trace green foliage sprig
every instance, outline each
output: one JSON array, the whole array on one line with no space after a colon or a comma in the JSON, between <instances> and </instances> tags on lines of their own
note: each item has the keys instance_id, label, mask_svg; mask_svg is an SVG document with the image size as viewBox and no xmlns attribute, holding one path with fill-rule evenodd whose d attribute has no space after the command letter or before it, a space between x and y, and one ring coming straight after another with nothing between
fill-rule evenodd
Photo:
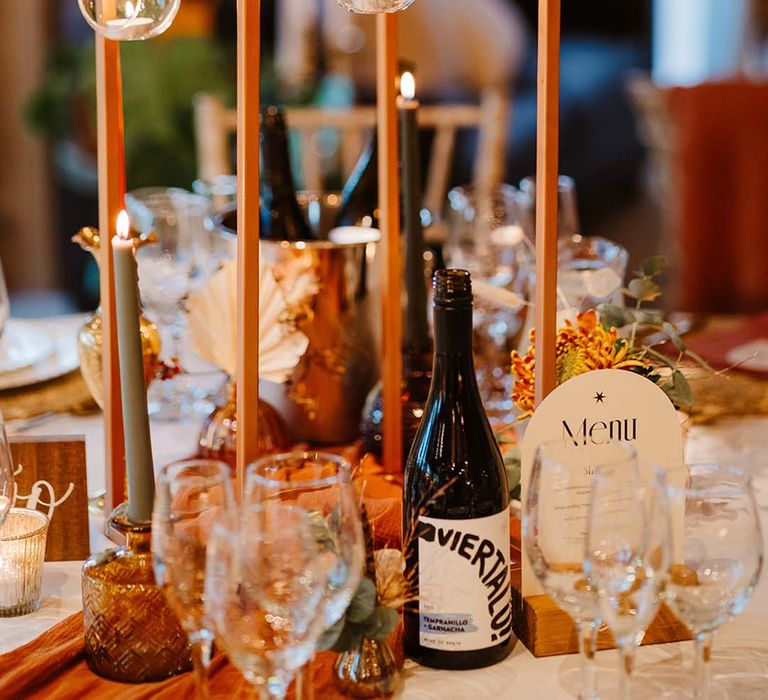
<instances>
[{"instance_id":1,"label":"green foliage sprig","mask_svg":"<svg viewBox=\"0 0 768 700\"><path fill-rule=\"evenodd\" d=\"M686 358L710 372L715 373L712 367L702 358L687 346L676 326L662 317L658 312L646 310L643 305L657 300L662 294L662 289L656 279L668 269L668 260L662 256L655 256L648 259L641 265L623 291L626 296L634 301L634 308L626 308L611 304L600 304L597 308L600 320L604 328L629 329L629 346L637 349L657 366L664 368L664 375L655 370L649 370L647 376L659 386L677 407L691 407L694 397L690 384L680 368L681 362ZM638 333L641 329L658 332L675 347L678 352L677 358L668 356L658 351L649 345L637 344Z\"/></svg>"}]
</instances>

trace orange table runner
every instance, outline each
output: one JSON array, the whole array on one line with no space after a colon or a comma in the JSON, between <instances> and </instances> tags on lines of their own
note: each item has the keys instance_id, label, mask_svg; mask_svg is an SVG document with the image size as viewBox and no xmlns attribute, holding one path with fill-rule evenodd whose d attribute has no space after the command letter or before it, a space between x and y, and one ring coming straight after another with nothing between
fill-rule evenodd
<instances>
[{"instance_id":1,"label":"orange table runner","mask_svg":"<svg viewBox=\"0 0 768 700\"><path fill-rule=\"evenodd\" d=\"M195 689L192 674L186 673L161 682L132 685L106 680L93 673L86 664L83 636L83 613L76 613L28 644L0 657L0 667L4 669L0 685L0 696L5 700L71 700L75 698L102 698L106 700L142 700L151 698L158 700L195 700ZM221 653L211 661L211 698L253 698L249 685ZM322 651L313 664L313 681L317 700L336 700L344 697L336 691L331 677L336 654Z\"/></svg>"}]
</instances>

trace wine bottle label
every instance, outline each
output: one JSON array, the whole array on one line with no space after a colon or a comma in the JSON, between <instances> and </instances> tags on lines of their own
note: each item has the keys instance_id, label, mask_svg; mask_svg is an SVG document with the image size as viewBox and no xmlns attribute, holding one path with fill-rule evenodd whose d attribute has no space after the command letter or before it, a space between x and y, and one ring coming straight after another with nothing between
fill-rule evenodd
<instances>
[{"instance_id":1,"label":"wine bottle label","mask_svg":"<svg viewBox=\"0 0 768 700\"><path fill-rule=\"evenodd\" d=\"M423 516L419 517L418 546L420 643L423 647L445 651L470 651L496 646L511 635L511 615L509 511L505 510L493 516L464 520L437 519Z\"/></svg>"}]
</instances>

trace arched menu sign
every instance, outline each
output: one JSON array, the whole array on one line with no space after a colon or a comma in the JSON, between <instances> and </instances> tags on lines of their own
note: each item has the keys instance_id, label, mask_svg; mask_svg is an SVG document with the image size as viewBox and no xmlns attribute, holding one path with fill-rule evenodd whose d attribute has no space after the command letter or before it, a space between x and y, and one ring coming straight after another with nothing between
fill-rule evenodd
<instances>
[{"instance_id":1,"label":"arched menu sign","mask_svg":"<svg viewBox=\"0 0 768 700\"><path fill-rule=\"evenodd\" d=\"M651 469L653 465L679 462L683 456L682 434L678 414L670 400L656 384L636 373L625 370L596 370L575 377L558 387L537 407L526 430L521 450L522 467L521 490L524 507L536 446L544 442L561 441L576 457L584 460L584 488L590 487L589 462L595 451L590 448L612 442L627 442L636 447L641 470ZM523 557L523 596L529 596L543 593L528 561ZM587 503L570 505L570 525L585 534L587 519ZM573 538L573 547L583 549L583 539ZM573 551L577 561L583 557L583 551Z\"/></svg>"}]
</instances>

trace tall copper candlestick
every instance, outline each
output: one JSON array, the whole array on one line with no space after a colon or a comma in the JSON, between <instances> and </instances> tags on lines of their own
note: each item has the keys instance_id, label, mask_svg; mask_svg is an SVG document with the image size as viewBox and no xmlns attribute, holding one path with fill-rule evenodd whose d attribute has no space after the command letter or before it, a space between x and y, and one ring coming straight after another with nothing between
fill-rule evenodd
<instances>
[{"instance_id":1,"label":"tall copper candlestick","mask_svg":"<svg viewBox=\"0 0 768 700\"><path fill-rule=\"evenodd\" d=\"M107 498L107 511L112 509L125 500L125 457L114 297L114 274L111 245L111 240L118 214L124 207L125 185L122 94L119 43L97 34L95 39L96 53L97 134L99 195L99 227L103 244L99 252L101 259L100 292L103 334L102 357L104 432Z\"/></svg>"},{"instance_id":2,"label":"tall copper candlestick","mask_svg":"<svg viewBox=\"0 0 768 700\"><path fill-rule=\"evenodd\" d=\"M237 4L238 34L237 44L238 70L237 170L238 180L238 240L237 255L238 277L237 292L238 338L237 391L237 465L238 493L242 492L246 466L258 456L258 433L259 375L258 361L259 343L259 209L259 160L260 115L259 102L260 70L260 0L240 0Z\"/></svg>"},{"instance_id":3,"label":"tall copper candlestick","mask_svg":"<svg viewBox=\"0 0 768 700\"><path fill-rule=\"evenodd\" d=\"M380 14L376 16L377 28L377 101L379 164L379 202L381 213L380 223L385 261L383 296L383 465L386 472L397 473L402 472L402 450L401 393L402 361L401 355L402 323L400 307L401 273L399 199L399 180L397 164L397 121L396 98L397 58L397 14Z\"/></svg>"},{"instance_id":4,"label":"tall copper candlestick","mask_svg":"<svg viewBox=\"0 0 768 700\"><path fill-rule=\"evenodd\" d=\"M559 54L560 32L560 0L540 0L539 7L537 149L536 204L536 287L535 310L536 345L535 386L536 404L540 403L556 386L556 343L558 224L557 220L559 120Z\"/></svg>"}]
</instances>

